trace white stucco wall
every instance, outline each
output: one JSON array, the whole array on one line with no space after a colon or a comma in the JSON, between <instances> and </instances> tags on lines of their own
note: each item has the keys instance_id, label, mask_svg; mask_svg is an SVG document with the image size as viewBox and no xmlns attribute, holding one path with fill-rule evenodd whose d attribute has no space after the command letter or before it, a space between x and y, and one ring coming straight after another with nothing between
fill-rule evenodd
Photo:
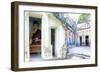
<instances>
[{"instance_id":1,"label":"white stucco wall","mask_svg":"<svg viewBox=\"0 0 100 73\"><path fill-rule=\"evenodd\" d=\"M63 45L65 42L65 32L61 22L54 16L52 14L48 13L44 13L42 19L42 55L43 59L52 59L53 58L52 53L52 49L51 45L52 47L51 42L51 28L55 28L56 30L55 35L56 33L55 40L55 53L57 57L58 57L62 56L60 54L60 50ZM46 53L44 52L46 47L48 49L50 53L49 52L49 56L46 56L47 51Z\"/></svg>"},{"instance_id":2,"label":"white stucco wall","mask_svg":"<svg viewBox=\"0 0 100 73\"><path fill-rule=\"evenodd\" d=\"M29 46L29 12L25 12L25 42L24 55L25 58L24 58L26 62L30 60L30 54L28 53L30 53L29 49L30 51Z\"/></svg>"},{"instance_id":3,"label":"white stucco wall","mask_svg":"<svg viewBox=\"0 0 100 73\"><path fill-rule=\"evenodd\" d=\"M50 44L49 36L50 38L49 33L49 26L48 21L49 23L48 16L46 13L43 13L42 16L42 42L41 55L43 59L51 59L52 57L52 52L51 54L52 50L50 47L51 47Z\"/></svg>"},{"instance_id":4,"label":"white stucco wall","mask_svg":"<svg viewBox=\"0 0 100 73\"><path fill-rule=\"evenodd\" d=\"M55 43L56 45L55 45L55 53L57 57L61 57L61 55L60 55L60 50L62 49L62 47L64 45L65 42L65 31L64 30L63 24L60 22L60 20L59 20L55 17L53 15L49 16L49 31L51 28L55 28L56 30L55 34L57 35L55 36ZM50 33L49 36L51 36ZM51 32L50 32L51 33ZM49 38L50 38L50 37Z\"/></svg>"}]
</instances>

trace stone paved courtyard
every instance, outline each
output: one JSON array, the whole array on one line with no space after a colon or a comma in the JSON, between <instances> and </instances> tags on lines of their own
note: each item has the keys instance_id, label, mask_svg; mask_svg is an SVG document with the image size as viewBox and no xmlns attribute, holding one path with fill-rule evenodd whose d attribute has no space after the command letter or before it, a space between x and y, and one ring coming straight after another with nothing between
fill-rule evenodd
<instances>
[{"instance_id":1,"label":"stone paved courtyard","mask_svg":"<svg viewBox=\"0 0 100 73\"><path fill-rule=\"evenodd\" d=\"M90 47L72 47L74 48L69 48L69 52L67 54L65 59L56 59L57 60L61 60L70 59L74 59L72 60L76 59L74 60L79 59L89 59L90 57L90 52L91 54ZM31 57L31 59L29 60L34 61L44 61L41 56L41 54L32 54ZM53 59L55 60L55 58Z\"/></svg>"}]
</instances>

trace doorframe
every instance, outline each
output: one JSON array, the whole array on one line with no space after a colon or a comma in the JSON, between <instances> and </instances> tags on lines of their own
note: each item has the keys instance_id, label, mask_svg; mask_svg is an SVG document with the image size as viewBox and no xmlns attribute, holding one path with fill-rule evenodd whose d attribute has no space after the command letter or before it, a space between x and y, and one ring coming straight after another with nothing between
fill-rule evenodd
<instances>
[{"instance_id":1,"label":"doorframe","mask_svg":"<svg viewBox=\"0 0 100 73\"><path fill-rule=\"evenodd\" d=\"M50 31L51 31L50 35L51 33L51 40L52 50L52 54L54 58L55 56L55 50L56 46L55 48L56 42L56 38L55 40L56 36L56 29L55 28L51 28ZM52 31L53 29L55 33L54 34L54 43L53 41L54 45L52 45Z\"/></svg>"},{"instance_id":2,"label":"doorframe","mask_svg":"<svg viewBox=\"0 0 100 73\"><path fill-rule=\"evenodd\" d=\"M25 50L24 57L25 62L26 61L30 61L30 44L29 46L26 44L29 44L29 17L34 17L40 18L41 20L41 33L42 33L42 18L43 14L41 13L31 12L33 11L28 12L26 11L24 16L25 16L26 21L25 24L25 29L23 30L27 31L23 33L25 33L25 44L28 46L25 46L24 52ZM42 35L41 36L41 48L42 46ZM37 15L39 16L37 17L36 15ZM26 32L27 32L27 33L26 34ZM27 43L27 41L28 41L28 42ZM34 16L34 15L35 15L35 16Z\"/></svg>"},{"instance_id":3,"label":"doorframe","mask_svg":"<svg viewBox=\"0 0 100 73\"><path fill-rule=\"evenodd\" d=\"M50 30L50 45L51 43L51 29L55 29L55 49L54 47L55 56L53 56L53 55L52 53L52 57L55 57L57 56L56 47L57 41L56 43L57 37L56 39L57 35L57 27L55 26L51 26L49 30ZM53 49L52 47L52 51L53 53Z\"/></svg>"}]
</instances>

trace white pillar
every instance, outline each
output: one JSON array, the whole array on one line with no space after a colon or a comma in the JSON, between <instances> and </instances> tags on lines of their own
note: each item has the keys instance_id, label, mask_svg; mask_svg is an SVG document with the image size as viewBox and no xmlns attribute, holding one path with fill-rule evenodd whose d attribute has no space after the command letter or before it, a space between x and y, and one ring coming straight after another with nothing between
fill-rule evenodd
<instances>
[{"instance_id":1,"label":"white pillar","mask_svg":"<svg viewBox=\"0 0 100 73\"><path fill-rule=\"evenodd\" d=\"M50 44L50 40L49 42L50 37L49 39L50 36L49 29L48 16L46 13L43 13L42 18L42 44L41 55L43 59L51 59L52 57L52 46Z\"/></svg>"},{"instance_id":2,"label":"white pillar","mask_svg":"<svg viewBox=\"0 0 100 73\"><path fill-rule=\"evenodd\" d=\"M29 41L29 12L25 12L25 49L24 47L25 51L25 55L24 53L25 59L25 61L29 61L30 59L30 54Z\"/></svg>"}]
</instances>

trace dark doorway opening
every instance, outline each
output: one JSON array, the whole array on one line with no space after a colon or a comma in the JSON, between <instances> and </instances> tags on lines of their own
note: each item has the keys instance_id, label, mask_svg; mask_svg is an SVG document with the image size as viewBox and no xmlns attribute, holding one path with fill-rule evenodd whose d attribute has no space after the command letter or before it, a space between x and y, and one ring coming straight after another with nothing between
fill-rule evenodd
<instances>
[{"instance_id":1,"label":"dark doorway opening","mask_svg":"<svg viewBox=\"0 0 100 73\"><path fill-rule=\"evenodd\" d=\"M30 52L30 57L32 61L34 58L34 57L38 57L42 55L40 55L41 53L41 18L29 17L29 38Z\"/></svg>"},{"instance_id":2,"label":"dark doorway opening","mask_svg":"<svg viewBox=\"0 0 100 73\"><path fill-rule=\"evenodd\" d=\"M80 36L80 46L82 46L82 36Z\"/></svg>"},{"instance_id":3,"label":"dark doorway opening","mask_svg":"<svg viewBox=\"0 0 100 73\"><path fill-rule=\"evenodd\" d=\"M51 39L52 51L52 55L55 56L55 29L51 29Z\"/></svg>"},{"instance_id":4,"label":"dark doorway opening","mask_svg":"<svg viewBox=\"0 0 100 73\"><path fill-rule=\"evenodd\" d=\"M85 36L85 45L88 46L89 46L89 36Z\"/></svg>"}]
</instances>

